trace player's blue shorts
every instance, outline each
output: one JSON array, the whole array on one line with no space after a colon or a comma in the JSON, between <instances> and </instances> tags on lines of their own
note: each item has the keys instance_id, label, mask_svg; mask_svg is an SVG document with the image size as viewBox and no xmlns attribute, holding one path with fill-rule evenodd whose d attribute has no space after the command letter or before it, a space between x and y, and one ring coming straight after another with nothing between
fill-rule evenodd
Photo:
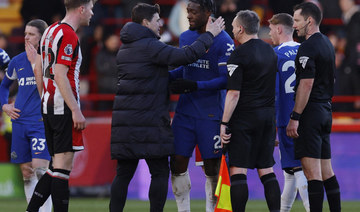
<instances>
[{"instance_id":1,"label":"player's blue shorts","mask_svg":"<svg viewBox=\"0 0 360 212\"><path fill-rule=\"evenodd\" d=\"M286 127L279 127L278 129L278 133L280 152L280 156L282 169L286 168L290 168L302 166L300 160L295 160L294 143L293 139L287 136L286 133Z\"/></svg>"},{"instance_id":2,"label":"player's blue shorts","mask_svg":"<svg viewBox=\"0 0 360 212\"><path fill-rule=\"evenodd\" d=\"M14 122L12 124L12 134L11 157L11 163L22 163L31 162L33 158L50 160L51 158L48 152L45 136L44 125L42 121L37 124L21 124Z\"/></svg>"},{"instance_id":3,"label":"player's blue shorts","mask_svg":"<svg viewBox=\"0 0 360 212\"><path fill-rule=\"evenodd\" d=\"M181 114L175 114L172 124L173 134L174 132L175 154L180 155L187 157L191 157L196 144L198 144L202 159L220 158L222 153L221 150L220 127L219 121L213 120L204 120L198 119L188 116Z\"/></svg>"}]
</instances>

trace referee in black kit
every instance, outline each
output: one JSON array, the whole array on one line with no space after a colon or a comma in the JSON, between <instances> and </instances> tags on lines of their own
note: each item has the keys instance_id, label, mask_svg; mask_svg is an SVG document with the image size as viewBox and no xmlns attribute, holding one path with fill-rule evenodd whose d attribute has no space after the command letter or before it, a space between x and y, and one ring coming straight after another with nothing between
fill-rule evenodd
<instances>
[{"instance_id":1,"label":"referee in black kit","mask_svg":"<svg viewBox=\"0 0 360 212\"><path fill-rule=\"evenodd\" d=\"M295 62L296 73L295 98L295 103L293 111L290 116L290 120L287 129L287 136L294 138L295 158L301 160L304 173L308 181L308 188L310 207L310 212L315 212L322 211L323 200L324 196L324 186L326 192L331 212L341 211L340 191L338 182L334 174L331 163L330 137L332 122L331 99L333 95L335 67L335 55L334 48L327 37L319 32L319 26L321 22L322 16L320 9L313 3L307 2L294 6L294 28L297 32L298 36L302 36L307 39L300 45Z\"/></svg>"},{"instance_id":2,"label":"referee in black kit","mask_svg":"<svg viewBox=\"0 0 360 212\"><path fill-rule=\"evenodd\" d=\"M234 37L241 45L236 48L231 55L227 63L228 72L228 83L227 87L228 91L226 97L224 111L221 124L221 132L222 144L228 144L228 148L230 171L231 188L230 188L232 208L234 212L244 212L248 198L247 173L247 169L257 169L260 179L264 187L265 196L269 211L274 212L280 211L280 188L277 180L272 168L274 164L273 154L275 141L275 110L274 106L275 98L275 84L277 65L277 57L273 49L270 45L259 39L257 35L259 28L259 19L256 13L252 11L247 10L238 12L232 23ZM231 133L226 132L226 127L230 127Z\"/></svg>"}]
</instances>

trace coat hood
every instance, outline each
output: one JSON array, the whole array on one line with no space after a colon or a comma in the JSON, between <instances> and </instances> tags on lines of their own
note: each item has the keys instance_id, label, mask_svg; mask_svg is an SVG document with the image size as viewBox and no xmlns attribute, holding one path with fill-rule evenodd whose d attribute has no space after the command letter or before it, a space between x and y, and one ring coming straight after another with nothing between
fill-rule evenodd
<instances>
[{"instance_id":1,"label":"coat hood","mask_svg":"<svg viewBox=\"0 0 360 212\"><path fill-rule=\"evenodd\" d=\"M137 23L131 22L129 22L125 24L120 33L121 41L124 43L129 43L145 38L155 38L159 39L159 37L153 32L148 28L141 25Z\"/></svg>"}]
</instances>

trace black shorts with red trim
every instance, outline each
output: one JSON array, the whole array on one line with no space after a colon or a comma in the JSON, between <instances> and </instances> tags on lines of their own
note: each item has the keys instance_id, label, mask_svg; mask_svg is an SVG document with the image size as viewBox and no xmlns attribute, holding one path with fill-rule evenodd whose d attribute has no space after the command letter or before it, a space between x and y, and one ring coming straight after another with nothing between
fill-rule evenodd
<instances>
[{"instance_id":1,"label":"black shorts with red trim","mask_svg":"<svg viewBox=\"0 0 360 212\"><path fill-rule=\"evenodd\" d=\"M51 156L58 153L70 152L79 151L84 149L82 134L82 130L75 130L71 114L57 115L47 114L43 114L43 117L45 129L45 134L47 142L49 152Z\"/></svg>"}]
</instances>

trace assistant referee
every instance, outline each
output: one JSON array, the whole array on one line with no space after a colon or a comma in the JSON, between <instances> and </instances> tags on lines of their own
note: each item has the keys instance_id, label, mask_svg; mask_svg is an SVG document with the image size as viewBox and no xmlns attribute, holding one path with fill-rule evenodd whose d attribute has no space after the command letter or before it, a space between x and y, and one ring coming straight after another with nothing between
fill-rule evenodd
<instances>
[{"instance_id":1,"label":"assistant referee","mask_svg":"<svg viewBox=\"0 0 360 212\"><path fill-rule=\"evenodd\" d=\"M301 160L304 173L308 181L308 188L310 207L310 211L314 212L322 211L323 200L324 196L324 186L326 192L331 212L341 211L339 184L334 174L331 163L330 135L332 123L332 118L331 101L333 94L335 66L335 55L334 48L327 37L320 32L319 27L322 17L321 11L315 4L307 2L294 6L294 28L297 32L298 36L302 36L307 39L300 45L295 62L296 73L295 98L295 103L293 111L290 116L290 120L287 129L287 136L294 138L295 158Z\"/></svg>"}]
</instances>

